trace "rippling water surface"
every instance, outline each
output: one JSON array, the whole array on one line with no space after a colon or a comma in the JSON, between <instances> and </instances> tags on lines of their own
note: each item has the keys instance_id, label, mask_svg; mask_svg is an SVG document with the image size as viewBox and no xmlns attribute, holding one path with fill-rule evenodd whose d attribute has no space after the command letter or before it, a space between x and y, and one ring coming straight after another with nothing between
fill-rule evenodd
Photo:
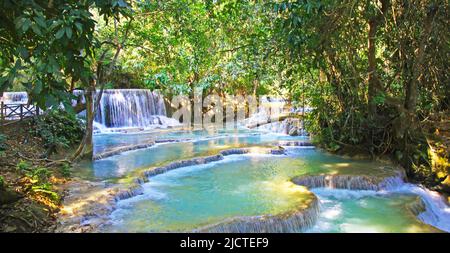
<instances>
[{"instance_id":1,"label":"rippling water surface","mask_svg":"<svg viewBox=\"0 0 450 253\"><path fill-rule=\"evenodd\" d=\"M104 231L118 232L186 231L239 216L250 216L270 214L274 215L304 208L311 199L311 195L305 188L291 184L290 179L295 176L307 174L336 174L344 171L348 174L360 172L367 174L373 173L373 168L383 164L366 161L357 161L327 154L315 149L295 148L287 148L287 155L231 155L218 162L176 169L150 178L148 183L143 185L144 194L118 202L118 208L111 214L111 224L104 227ZM313 188L313 192L319 198L321 209L317 223L307 232L433 232L438 230L421 222L421 220L434 225L444 230L448 230L450 211L441 200L432 198L431 193L413 185L389 192L357 191ZM103 134L95 137L96 151L100 152L109 148L125 145L142 143L151 139L182 139L183 142L160 144L150 148L126 152L122 154L97 161L81 170L80 175L98 180L121 178L141 169L164 164L171 161L213 154L225 149L250 146L269 146L279 140L305 140L305 137L294 137L264 133L246 130L209 132L201 131L184 131L137 134ZM426 200L427 211L416 218L407 207L418 200L418 195Z\"/></svg>"}]
</instances>

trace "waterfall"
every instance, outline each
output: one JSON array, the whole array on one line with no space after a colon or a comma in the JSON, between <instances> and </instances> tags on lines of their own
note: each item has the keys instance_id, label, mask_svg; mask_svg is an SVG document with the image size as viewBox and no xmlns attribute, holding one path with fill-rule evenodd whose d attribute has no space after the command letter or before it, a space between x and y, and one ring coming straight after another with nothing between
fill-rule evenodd
<instances>
[{"instance_id":1,"label":"waterfall","mask_svg":"<svg viewBox=\"0 0 450 253\"><path fill-rule=\"evenodd\" d=\"M2 101L6 104L27 104L28 102L28 96L26 92L4 92L2 97Z\"/></svg>"},{"instance_id":2,"label":"waterfall","mask_svg":"<svg viewBox=\"0 0 450 253\"><path fill-rule=\"evenodd\" d=\"M408 183L406 183L390 190L394 192L414 194L420 196L425 207L425 211L422 212L417 215L418 219L425 223L426 223L444 231L450 232L450 207L444 197L437 192L428 189L420 185L416 185Z\"/></svg>"},{"instance_id":3,"label":"waterfall","mask_svg":"<svg viewBox=\"0 0 450 253\"><path fill-rule=\"evenodd\" d=\"M404 173L399 172L397 175L390 176L382 179L376 177L360 175L325 175L305 176L301 176L293 178L292 181L297 184L305 186L309 188L331 188L336 189L359 190L372 190L376 191L393 189L401 185L403 185L405 176Z\"/></svg>"},{"instance_id":4,"label":"waterfall","mask_svg":"<svg viewBox=\"0 0 450 253\"><path fill-rule=\"evenodd\" d=\"M399 193L416 195L420 197L425 208L424 211L418 211L417 218L425 223L447 232L450 232L450 207L447 202L439 193L430 190L420 185L411 184L404 181L406 176L403 171L396 175L386 177L382 179L376 177L352 175L330 175L302 176L296 177L291 180L295 183L310 188L333 189L344 189L352 192L356 195L365 194L382 194Z\"/></svg>"},{"instance_id":5,"label":"waterfall","mask_svg":"<svg viewBox=\"0 0 450 253\"><path fill-rule=\"evenodd\" d=\"M118 128L156 128L161 127L163 128L177 126L181 124L175 119L166 117L166 109L163 97L159 92L142 89L106 89L103 92L95 118L94 126L97 132L104 132L113 131ZM3 92L2 101L6 104L24 104L28 103L28 96L26 92ZM84 90L74 90L73 94L76 98L72 99L72 107L79 103L85 103ZM85 117L85 110L79 113L79 117Z\"/></svg>"},{"instance_id":6,"label":"waterfall","mask_svg":"<svg viewBox=\"0 0 450 253\"><path fill-rule=\"evenodd\" d=\"M265 215L245 217L239 217L233 218L214 224L205 226L194 230L193 232L208 233L291 233L302 232L314 225L319 215L320 211L319 202L315 195L311 202L306 207L300 208L297 210L284 213L277 215Z\"/></svg>"},{"instance_id":7,"label":"waterfall","mask_svg":"<svg viewBox=\"0 0 450 253\"><path fill-rule=\"evenodd\" d=\"M128 128L132 127L143 128L157 125L162 126L172 126L180 124L176 120L167 118L166 115L166 110L163 97L157 92L144 89L113 89L109 90L104 90L95 117L95 122L108 128Z\"/></svg>"}]
</instances>

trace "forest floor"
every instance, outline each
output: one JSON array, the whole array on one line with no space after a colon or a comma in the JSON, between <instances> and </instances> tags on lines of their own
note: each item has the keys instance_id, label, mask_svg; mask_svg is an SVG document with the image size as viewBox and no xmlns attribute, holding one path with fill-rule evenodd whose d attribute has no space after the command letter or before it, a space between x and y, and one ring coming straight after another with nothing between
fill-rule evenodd
<instances>
[{"instance_id":1,"label":"forest floor","mask_svg":"<svg viewBox=\"0 0 450 253\"><path fill-rule=\"evenodd\" d=\"M46 152L42 140L34 136L30 131L33 126L28 119L26 120L1 127L1 134L6 135L5 150L0 157L0 175L3 179L4 183L0 187L0 232L53 232L56 228L56 213L60 210L62 196L64 195L63 186L69 179L67 175L63 176L60 167L49 166L49 160L42 157ZM36 171L44 171L45 175L37 174Z\"/></svg>"}]
</instances>

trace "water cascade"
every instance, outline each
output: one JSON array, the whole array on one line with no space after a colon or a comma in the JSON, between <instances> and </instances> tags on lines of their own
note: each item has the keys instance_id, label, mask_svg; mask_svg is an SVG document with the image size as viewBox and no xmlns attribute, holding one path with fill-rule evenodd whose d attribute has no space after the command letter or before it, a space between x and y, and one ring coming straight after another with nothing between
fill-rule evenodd
<instances>
[{"instance_id":1,"label":"water cascade","mask_svg":"<svg viewBox=\"0 0 450 253\"><path fill-rule=\"evenodd\" d=\"M28 96L26 92L4 92L2 97L2 101L6 104L27 104L28 102Z\"/></svg>"},{"instance_id":2,"label":"water cascade","mask_svg":"<svg viewBox=\"0 0 450 253\"><path fill-rule=\"evenodd\" d=\"M305 186L311 189L322 189L318 192L322 192L323 190L333 192L332 189L342 189L348 194L352 194L356 196L367 195L387 195L395 193L420 196L424 210L417 209L415 214L419 220L425 223L444 231L450 231L450 208L441 195L436 192L427 189L420 185L416 185L404 182L406 176L402 170L397 175L389 176L383 178L359 175L327 175L305 176L294 177L292 180L295 184Z\"/></svg>"},{"instance_id":3,"label":"water cascade","mask_svg":"<svg viewBox=\"0 0 450 253\"><path fill-rule=\"evenodd\" d=\"M313 196L309 201L306 208L300 208L296 210L277 215L265 215L245 217L238 217L229 219L225 221L210 225L194 230L194 232L207 233L289 233L302 232L314 225L320 212L319 201L313 194Z\"/></svg>"},{"instance_id":4,"label":"water cascade","mask_svg":"<svg viewBox=\"0 0 450 253\"><path fill-rule=\"evenodd\" d=\"M408 183L405 183L391 190L394 192L416 194L414 195L420 196L425 207L425 211L424 211L417 215L418 219L425 223L433 226L447 232L450 232L450 206L445 202L447 202L443 197L443 196L436 192L428 189L420 185L416 185Z\"/></svg>"},{"instance_id":5,"label":"water cascade","mask_svg":"<svg viewBox=\"0 0 450 253\"><path fill-rule=\"evenodd\" d=\"M166 110L163 98L158 92L142 89L113 89L109 90L105 90L100 101L98 110L94 120L99 124L108 128L145 128L155 126L163 126L163 127L179 125L179 122L173 119L166 117Z\"/></svg>"},{"instance_id":6,"label":"water cascade","mask_svg":"<svg viewBox=\"0 0 450 253\"><path fill-rule=\"evenodd\" d=\"M106 132L118 128L165 128L179 125L179 121L166 117L166 110L163 96L157 92L144 89L106 89L103 93L95 118L94 126L98 132ZM28 103L28 96L26 92L3 92L2 101L6 104L24 104ZM73 93L77 98L72 99L72 107L79 103L85 103L84 90L74 90ZM81 111L78 116L85 117L85 111Z\"/></svg>"}]
</instances>

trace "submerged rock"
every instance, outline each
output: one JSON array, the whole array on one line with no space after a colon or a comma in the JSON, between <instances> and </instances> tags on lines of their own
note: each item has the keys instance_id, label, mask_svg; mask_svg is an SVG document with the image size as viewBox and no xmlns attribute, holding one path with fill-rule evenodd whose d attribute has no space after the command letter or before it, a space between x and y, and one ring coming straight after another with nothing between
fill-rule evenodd
<instances>
[{"instance_id":1,"label":"submerged rock","mask_svg":"<svg viewBox=\"0 0 450 253\"><path fill-rule=\"evenodd\" d=\"M134 150L147 148L152 146L156 143L153 141L149 141L151 142L141 143L143 144L130 145L119 147L114 148L103 152L98 154L94 154L93 158L91 159L95 160L98 160L117 155L124 152Z\"/></svg>"}]
</instances>

